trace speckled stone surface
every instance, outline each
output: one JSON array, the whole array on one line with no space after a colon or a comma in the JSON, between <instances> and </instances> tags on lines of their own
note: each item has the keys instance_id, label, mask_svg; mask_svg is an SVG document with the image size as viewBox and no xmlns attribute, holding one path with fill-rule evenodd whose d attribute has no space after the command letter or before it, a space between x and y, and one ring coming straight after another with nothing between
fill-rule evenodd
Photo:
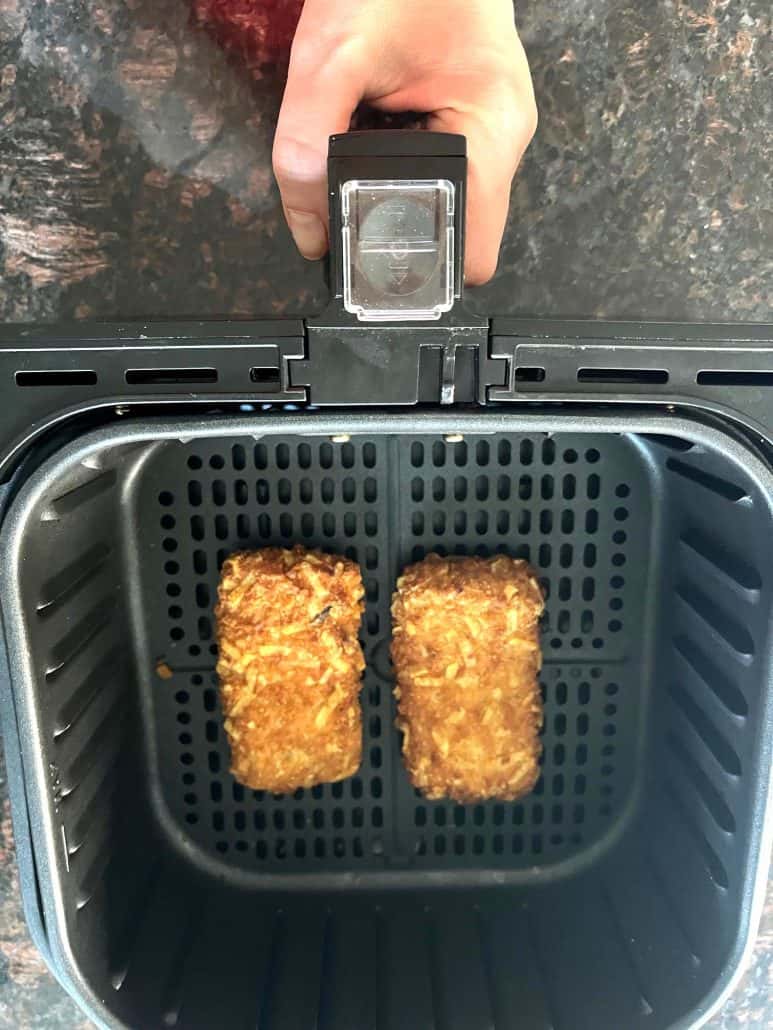
<instances>
[{"instance_id":1,"label":"speckled stone surface","mask_svg":"<svg viewBox=\"0 0 773 1030\"><path fill-rule=\"evenodd\" d=\"M51 321L75 317L294 314L320 309L326 296L322 267L306 263L293 251L270 172L270 143L282 85L281 74L226 54L211 35L193 23L187 0L0 0L0 319ZM561 0L548 4L533 0L518 4L520 27L532 64L542 122L515 186L499 271L493 283L475 292L474 305L489 313L579 316L769 320L773 277L773 181L770 176L773 116L771 8L769 0Z\"/></svg>"},{"instance_id":2,"label":"speckled stone surface","mask_svg":"<svg viewBox=\"0 0 773 1030\"><path fill-rule=\"evenodd\" d=\"M326 296L322 266L305 262L295 253L283 222L270 169L271 138L282 85L281 73L226 53L210 33L195 25L186 0L0 0L0 320L41 321L80 318L303 314L322 308ZM497 277L474 295L474 306L488 313L710 320L770 320L773 315L773 43L770 0L559 0L549 4L531 0L518 4L521 31L531 60L541 118L538 133L517 179ZM88 1024L48 973L30 942L21 913L5 785L0 794L0 1027L83 1028ZM773 1026L773 896L771 889L752 966L723 1012L710 1025L712 1029Z\"/></svg>"}]
</instances>

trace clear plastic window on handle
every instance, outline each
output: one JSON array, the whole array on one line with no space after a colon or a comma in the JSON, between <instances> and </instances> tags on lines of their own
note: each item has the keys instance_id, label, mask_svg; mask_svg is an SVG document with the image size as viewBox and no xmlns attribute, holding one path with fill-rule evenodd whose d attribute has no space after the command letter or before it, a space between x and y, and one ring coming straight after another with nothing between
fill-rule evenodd
<instances>
[{"instance_id":1,"label":"clear plastic window on handle","mask_svg":"<svg viewBox=\"0 0 773 1030\"><path fill-rule=\"evenodd\" d=\"M435 320L452 307L454 300L454 224L455 184L443 179L427 180L347 180L341 187L343 276L344 307L362 321L409 320Z\"/></svg>"}]
</instances>

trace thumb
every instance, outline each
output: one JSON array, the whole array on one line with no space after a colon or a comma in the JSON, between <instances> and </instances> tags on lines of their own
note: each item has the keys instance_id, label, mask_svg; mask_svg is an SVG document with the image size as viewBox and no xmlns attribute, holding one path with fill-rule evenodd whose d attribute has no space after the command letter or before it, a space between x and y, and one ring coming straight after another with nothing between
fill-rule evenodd
<instances>
[{"instance_id":1,"label":"thumb","mask_svg":"<svg viewBox=\"0 0 773 1030\"><path fill-rule=\"evenodd\" d=\"M273 165L288 225L300 252L308 259L320 258L328 248L327 157L329 135L347 131L353 114L363 94L365 78L355 39L328 48L320 39L319 26L302 16L292 48L287 83L279 115L273 150Z\"/></svg>"}]
</instances>

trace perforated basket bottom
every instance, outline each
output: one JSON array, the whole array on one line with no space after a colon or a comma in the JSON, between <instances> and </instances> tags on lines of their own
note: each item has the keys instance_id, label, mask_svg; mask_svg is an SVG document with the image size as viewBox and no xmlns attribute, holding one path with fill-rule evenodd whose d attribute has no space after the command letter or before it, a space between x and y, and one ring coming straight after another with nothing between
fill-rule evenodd
<instances>
[{"instance_id":1,"label":"perforated basket bottom","mask_svg":"<svg viewBox=\"0 0 773 1030\"><path fill-rule=\"evenodd\" d=\"M148 655L173 671L170 679L148 670L159 768L151 770L175 826L169 827L227 866L262 872L502 868L523 870L576 857L607 832L622 813L633 786L642 684L642 629L647 601L652 492L646 463L634 440L614 435L476 436L451 444L438 437L382 436L335 442L320 438L270 437L261 441L229 439L163 445L145 465L137 499L139 558ZM529 559L539 571L548 599L543 638L545 719L543 771L534 794L519 803L467 805L422 800L406 780L393 721L389 603L399 569L432 551L463 554L504 552ZM229 758L217 697L212 612L220 563L232 550L298 542L347 555L361 563L368 599L362 634L368 665L361 696L364 728L363 762L358 775L346 781L278 797L243 789L228 773Z\"/></svg>"}]
</instances>

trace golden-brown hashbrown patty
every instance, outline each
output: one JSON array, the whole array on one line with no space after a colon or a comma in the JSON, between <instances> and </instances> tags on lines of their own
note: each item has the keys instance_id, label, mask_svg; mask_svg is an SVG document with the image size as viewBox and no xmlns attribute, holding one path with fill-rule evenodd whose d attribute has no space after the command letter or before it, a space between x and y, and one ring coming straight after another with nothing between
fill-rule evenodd
<instances>
[{"instance_id":1,"label":"golden-brown hashbrown patty","mask_svg":"<svg viewBox=\"0 0 773 1030\"><path fill-rule=\"evenodd\" d=\"M248 788L283 793L354 775L361 761L361 712L358 697L364 664L358 633L363 607L363 586L359 567L350 560L295 546L292 550L273 548L234 554L223 564L216 611L219 657L220 695L231 752L231 773Z\"/></svg>"},{"instance_id":2,"label":"golden-brown hashbrown patty","mask_svg":"<svg viewBox=\"0 0 773 1030\"><path fill-rule=\"evenodd\" d=\"M534 573L527 563L503 555L491 558L430 556L402 572L392 603L393 627L392 657L397 679L398 726L404 733L403 756L412 783L428 798L449 797L462 803L492 798L511 801L531 791L539 777L540 731L543 715L538 679L541 662L538 623L545 603Z\"/></svg>"}]
</instances>

